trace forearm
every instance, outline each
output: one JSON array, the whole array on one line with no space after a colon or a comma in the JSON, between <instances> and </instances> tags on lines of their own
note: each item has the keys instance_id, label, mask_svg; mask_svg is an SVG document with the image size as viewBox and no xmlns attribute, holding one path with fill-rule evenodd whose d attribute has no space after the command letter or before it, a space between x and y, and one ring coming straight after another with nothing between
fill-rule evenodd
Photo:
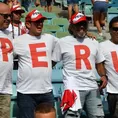
<instances>
[{"instance_id":1,"label":"forearm","mask_svg":"<svg viewBox=\"0 0 118 118\"><path fill-rule=\"evenodd\" d=\"M103 63L98 63L100 64L96 64L96 68L98 73L100 77L105 76L106 76L106 73L105 68Z\"/></svg>"},{"instance_id":2,"label":"forearm","mask_svg":"<svg viewBox=\"0 0 118 118\"><path fill-rule=\"evenodd\" d=\"M91 0L92 4L94 3L94 0Z\"/></svg>"}]
</instances>

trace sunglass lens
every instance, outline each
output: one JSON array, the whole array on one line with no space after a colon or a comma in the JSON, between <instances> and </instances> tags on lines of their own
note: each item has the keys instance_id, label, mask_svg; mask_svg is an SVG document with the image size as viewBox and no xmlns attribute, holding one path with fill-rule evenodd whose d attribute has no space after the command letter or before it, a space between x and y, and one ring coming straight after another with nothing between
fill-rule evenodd
<instances>
[{"instance_id":1,"label":"sunglass lens","mask_svg":"<svg viewBox=\"0 0 118 118\"><path fill-rule=\"evenodd\" d=\"M118 31L118 27L112 27L113 32L114 31Z\"/></svg>"}]
</instances>

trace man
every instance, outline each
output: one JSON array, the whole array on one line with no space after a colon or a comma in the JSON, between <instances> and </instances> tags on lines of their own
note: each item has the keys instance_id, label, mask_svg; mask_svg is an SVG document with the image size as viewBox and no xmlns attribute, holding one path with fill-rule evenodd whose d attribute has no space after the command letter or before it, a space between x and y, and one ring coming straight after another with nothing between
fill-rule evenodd
<instances>
[{"instance_id":1,"label":"man","mask_svg":"<svg viewBox=\"0 0 118 118\"><path fill-rule=\"evenodd\" d=\"M118 57L117 59L118 53L118 16L116 17L115 17L110 21L109 25L109 29L111 37L111 39L101 43L101 49L105 58L104 64L105 66L106 72L108 79L107 89L108 95L108 102L109 110L111 115L110 118L118 118L118 79L117 81L118 75Z\"/></svg>"},{"instance_id":2,"label":"man","mask_svg":"<svg viewBox=\"0 0 118 118\"><path fill-rule=\"evenodd\" d=\"M52 104L46 103L42 103L38 105L35 110L35 118L56 118L56 111L54 107L55 106L50 105Z\"/></svg>"},{"instance_id":3,"label":"man","mask_svg":"<svg viewBox=\"0 0 118 118\"><path fill-rule=\"evenodd\" d=\"M11 19L12 17L11 22L8 28L6 29L9 30L11 32L13 40L14 39L18 36L26 33L28 32L28 31L25 26L25 23L21 21L19 20L21 20L21 16L25 11L18 5L13 5L11 9L11 15L12 15ZM18 61L17 58L18 57L15 57L14 62L14 69L18 69L18 62L16 61Z\"/></svg>"},{"instance_id":4,"label":"man","mask_svg":"<svg viewBox=\"0 0 118 118\"><path fill-rule=\"evenodd\" d=\"M104 67L102 63L104 60L104 58L99 49L99 45L97 41L87 37L86 35L87 31L88 23L86 17L81 13L77 13L72 16L69 27L69 31L71 35L63 38L59 40L59 42L55 45L56 49L53 54L53 58L52 58L54 62L57 62L62 60L63 64L63 74L64 90L68 89L75 90L71 92L71 93L74 92L75 100L77 95L75 91L79 91L78 92L79 95L80 93L80 98L82 109L85 104L86 108L86 112L88 116L88 118L102 118L104 117L103 108L97 83L96 81L95 70L95 66L101 78L102 84L99 89L101 89L105 87L107 83L106 75ZM78 111L78 109L74 110L70 110L70 108L69 108L65 110L65 118L80 118L80 114ZM73 99L73 104L70 105L74 105L74 101ZM62 103L64 99L65 98L63 98ZM68 91L69 95L71 95L70 94ZM62 106L63 107L66 105Z\"/></svg>"},{"instance_id":5,"label":"man","mask_svg":"<svg viewBox=\"0 0 118 118\"><path fill-rule=\"evenodd\" d=\"M20 21L21 17L21 16L25 11L18 5L13 5L13 7L11 9L11 14L12 16L11 23L8 28L7 31L8 29L11 33L12 31L12 37L15 38L20 35L27 33L27 30L25 26L24 22L22 22Z\"/></svg>"},{"instance_id":6,"label":"man","mask_svg":"<svg viewBox=\"0 0 118 118\"><path fill-rule=\"evenodd\" d=\"M3 3L0 3L0 118L9 118L10 116L10 96L12 93L12 76L13 60L13 48L12 43L10 38L9 33L6 29L6 27L7 29L10 23L11 17L9 6Z\"/></svg>"},{"instance_id":7,"label":"man","mask_svg":"<svg viewBox=\"0 0 118 118\"><path fill-rule=\"evenodd\" d=\"M53 36L49 34L42 34L43 23L46 18L47 17L42 16L38 10L34 10L30 12L29 12L25 19L25 23L27 28L28 28L29 32L28 34L25 34L18 37L14 40L14 53L19 56L18 57L19 68L18 69L18 79L16 83L17 89L17 100L20 112L20 118L34 118L34 111L36 106L41 103L47 102L53 105L54 105L54 99L52 91L51 77L52 67L51 61L51 57L55 44L57 41L57 39Z\"/></svg>"}]
</instances>

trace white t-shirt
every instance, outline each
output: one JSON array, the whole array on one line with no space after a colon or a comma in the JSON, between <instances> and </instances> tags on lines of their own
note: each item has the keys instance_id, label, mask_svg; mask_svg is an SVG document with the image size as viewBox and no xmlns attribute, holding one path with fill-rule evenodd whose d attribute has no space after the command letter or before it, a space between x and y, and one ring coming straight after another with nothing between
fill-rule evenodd
<instances>
[{"instance_id":1,"label":"white t-shirt","mask_svg":"<svg viewBox=\"0 0 118 118\"><path fill-rule=\"evenodd\" d=\"M63 64L63 80L65 89L68 88L67 82L68 83L72 83L70 87L76 90L89 90L96 89L98 88L95 75L95 63L99 63L103 61L104 59L104 58L101 52L100 54L99 47L98 41L87 38L84 38L86 39L80 41L76 39L72 36L68 36L59 40L59 41L55 47L56 47L53 54L53 61L57 61L55 62L62 60Z\"/></svg>"},{"instance_id":2,"label":"white t-shirt","mask_svg":"<svg viewBox=\"0 0 118 118\"><path fill-rule=\"evenodd\" d=\"M9 32L7 30L1 31L0 29L0 93L5 94L12 94L12 78L13 62L13 51L12 38L10 38Z\"/></svg>"},{"instance_id":3,"label":"white t-shirt","mask_svg":"<svg viewBox=\"0 0 118 118\"><path fill-rule=\"evenodd\" d=\"M24 22L21 22L19 26L20 27L13 25L13 28L11 23L7 29L8 31L9 29L10 33L11 31L14 36L14 38L15 38L20 35L24 34L28 32L28 29L26 29ZM14 30L14 34L13 32Z\"/></svg>"},{"instance_id":4,"label":"white t-shirt","mask_svg":"<svg viewBox=\"0 0 118 118\"><path fill-rule=\"evenodd\" d=\"M104 61L105 65L106 71L108 77L107 92L112 93L117 93L118 95L118 45L117 45L113 43L109 40L106 41L101 43L100 42L101 49L105 58L105 63Z\"/></svg>"},{"instance_id":5,"label":"white t-shirt","mask_svg":"<svg viewBox=\"0 0 118 118\"><path fill-rule=\"evenodd\" d=\"M17 87L17 91L26 94L33 94L50 92L52 89L51 81L52 67L51 61L52 53L54 49L55 43L57 42L57 38L49 34L42 34L42 35L37 37L29 35L30 34L25 34L18 37L14 40L14 52L17 56L18 55L19 66L18 71L18 79L16 83Z\"/></svg>"}]
</instances>

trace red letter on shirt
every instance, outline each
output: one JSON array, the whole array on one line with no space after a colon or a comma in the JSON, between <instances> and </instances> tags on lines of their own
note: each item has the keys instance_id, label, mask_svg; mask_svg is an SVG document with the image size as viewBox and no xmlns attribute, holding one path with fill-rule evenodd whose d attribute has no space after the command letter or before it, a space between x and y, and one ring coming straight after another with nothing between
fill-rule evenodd
<instances>
[{"instance_id":1,"label":"red letter on shirt","mask_svg":"<svg viewBox=\"0 0 118 118\"><path fill-rule=\"evenodd\" d=\"M6 38L0 38L1 48L3 57L3 61L8 61L8 53L12 52L13 48L12 44L10 40Z\"/></svg>"},{"instance_id":2,"label":"red letter on shirt","mask_svg":"<svg viewBox=\"0 0 118 118\"><path fill-rule=\"evenodd\" d=\"M86 66L86 68L90 70L91 69L91 65L88 59L88 58L90 55L90 51L88 47L84 45L76 45L75 48L76 64L76 69L81 69L82 68L81 63L82 59L83 60ZM82 54L81 51L85 52Z\"/></svg>"},{"instance_id":3,"label":"red letter on shirt","mask_svg":"<svg viewBox=\"0 0 118 118\"><path fill-rule=\"evenodd\" d=\"M114 67L117 73L118 71L118 56L116 52L117 51L112 51L114 52L111 52L112 59Z\"/></svg>"},{"instance_id":4,"label":"red letter on shirt","mask_svg":"<svg viewBox=\"0 0 118 118\"><path fill-rule=\"evenodd\" d=\"M39 43L35 44L31 44L29 45L31 54L32 61L33 67L48 67L48 62L44 61L38 61L38 57L46 56L46 52L44 51L37 52L36 49L38 48L42 48L46 47L45 43Z\"/></svg>"}]
</instances>

